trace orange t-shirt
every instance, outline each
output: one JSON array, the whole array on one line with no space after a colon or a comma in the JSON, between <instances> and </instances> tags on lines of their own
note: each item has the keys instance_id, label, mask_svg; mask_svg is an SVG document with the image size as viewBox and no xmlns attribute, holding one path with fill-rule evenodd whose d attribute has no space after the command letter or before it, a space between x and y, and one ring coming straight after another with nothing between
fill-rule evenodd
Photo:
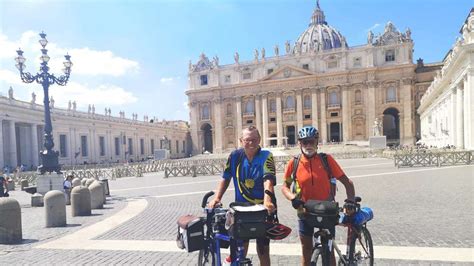
<instances>
[{"instance_id":1,"label":"orange t-shirt","mask_svg":"<svg viewBox=\"0 0 474 266\"><path fill-rule=\"evenodd\" d=\"M330 188L331 190L330 182L327 171L326 171L319 155L319 154L311 158L301 155L298 167L296 173L296 192L300 199L306 202L308 199L319 200L328 200L330 196ZM327 155L327 160L333 176L336 180L345 175L345 174L341 168L331 155ZM293 181L291 176L293 171L293 166L295 158L291 159L286 167L284 177L284 185L291 186Z\"/></svg>"}]
</instances>

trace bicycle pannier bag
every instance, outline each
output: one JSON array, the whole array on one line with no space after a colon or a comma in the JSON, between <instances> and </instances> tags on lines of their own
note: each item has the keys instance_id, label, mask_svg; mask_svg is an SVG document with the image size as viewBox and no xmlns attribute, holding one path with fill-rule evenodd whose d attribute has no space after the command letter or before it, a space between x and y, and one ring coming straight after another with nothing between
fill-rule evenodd
<instances>
[{"instance_id":1,"label":"bicycle pannier bag","mask_svg":"<svg viewBox=\"0 0 474 266\"><path fill-rule=\"evenodd\" d=\"M339 218L339 207L337 202L331 201L308 200L304 206L306 210L305 217L306 223L310 226L320 228L329 229L333 227L338 224Z\"/></svg>"},{"instance_id":2,"label":"bicycle pannier bag","mask_svg":"<svg viewBox=\"0 0 474 266\"><path fill-rule=\"evenodd\" d=\"M226 227L228 227L228 232L231 237L235 239L241 239L243 240L260 238L265 237L266 233L266 228L265 224L266 212L267 212L263 205L253 205L251 206L231 206L228 213L226 223Z\"/></svg>"},{"instance_id":3,"label":"bicycle pannier bag","mask_svg":"<svg viewBox=\"0 0 474 266\"><path fill-rule=\"evenodd\" d=\"M181 216L178 220L178 229L177 244L178 248L185 249L187 252L191 252L202 249L204 246L204 222L203 218L198 217L191 215L187 215L185 216Z\"/></svg>"}]
</instances>

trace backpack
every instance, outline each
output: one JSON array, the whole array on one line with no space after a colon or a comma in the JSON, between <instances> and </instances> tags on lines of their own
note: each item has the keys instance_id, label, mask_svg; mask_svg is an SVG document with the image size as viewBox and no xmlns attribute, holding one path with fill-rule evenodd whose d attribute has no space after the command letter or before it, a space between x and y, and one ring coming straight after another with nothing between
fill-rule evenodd
<instances>
[{"instance_id":1,"label":"backpack","mask_svg":"<svg viewBox=\"0 0 474 266\"><path fill-rule=\"evenodd\" d=\"M336 180L333 176L328 162L327 155L326 153L320 153L316 155L320 156L323 166L326 171L328 175L331 187L330 196L330 201L334 201L336 193ZM301 156L301 154L297 155L299 156L294 156L293 166L291 178L292 178L293 188L293 193L295 193L296 187L296 179L297 181L296 173L299 163Z\"/></svg>"}]
</instances>

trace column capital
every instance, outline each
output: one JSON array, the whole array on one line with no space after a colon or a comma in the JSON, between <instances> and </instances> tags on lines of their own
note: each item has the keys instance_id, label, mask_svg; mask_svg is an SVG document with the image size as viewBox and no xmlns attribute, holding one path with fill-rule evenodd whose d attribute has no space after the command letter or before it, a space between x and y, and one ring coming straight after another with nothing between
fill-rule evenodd
<instances>
[{"instance_id":1,"label":"column capital","mask_svg":"<svg viewBox=\"0 0 474 266\"><path fill-rule=\"evenodd\" d=\"M413 85L414 83L414 82L413 78L402 78L401 81L402 84L405 85Z\"/></svg>"},{"instance_id":2,"label":"column capital","mask_svg":"<svg viewBox=\"0 0 474 266\"><path fill-rule=\"evenodd\" d=\"M380 84L380 82L375 80L370 80L372 81L367 81L365 82L368 87L378 87Z\"/></svg>"}]
</instances>

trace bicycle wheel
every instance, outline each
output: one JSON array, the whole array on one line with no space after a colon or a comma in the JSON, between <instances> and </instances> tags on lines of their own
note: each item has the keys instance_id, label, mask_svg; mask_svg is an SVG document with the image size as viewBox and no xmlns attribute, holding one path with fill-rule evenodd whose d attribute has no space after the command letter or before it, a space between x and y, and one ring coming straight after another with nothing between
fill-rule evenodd
<instances>
[{"instance_id":1,"label":"bicycle wheel","mask_svg":"<svg viewBox=\"0 0 474 266\"><path fill-rule=\"evenodd\" d=\"M198 266L211 266L216 265L215 260L215 256L213 252L211 251L209 247L205 247L207 248L204 248L199 251L198 262Z\"/></svg>"},{"instance_id":2,"label":"bicycle wheel","mask_svg":"<svg viewBox=\"0 0 474 266\"><path fill-rule=\"evenodd\" d=\"M355 237L351 242L350 252L352 252L352 257L350 253L348 258L352 258L352 262L356 263L356 265L367 265L374 266L374 257L373 244L371 236L369 231L364 225L361 229L360 234Z\"/></svg>"},{"instance_id":3,"label":"bicycle wheel","mask_svg":"<svg viewBox=\"0 0 474 266\"><path fill-rule=\"evenodd\" d=\"M322 247L324 246L320 246L315 248L314 249L311 258L311 266L323 265L322 266L330 265L330 254L328 254L327 248Z\"/></svg>"}]
</instances>

